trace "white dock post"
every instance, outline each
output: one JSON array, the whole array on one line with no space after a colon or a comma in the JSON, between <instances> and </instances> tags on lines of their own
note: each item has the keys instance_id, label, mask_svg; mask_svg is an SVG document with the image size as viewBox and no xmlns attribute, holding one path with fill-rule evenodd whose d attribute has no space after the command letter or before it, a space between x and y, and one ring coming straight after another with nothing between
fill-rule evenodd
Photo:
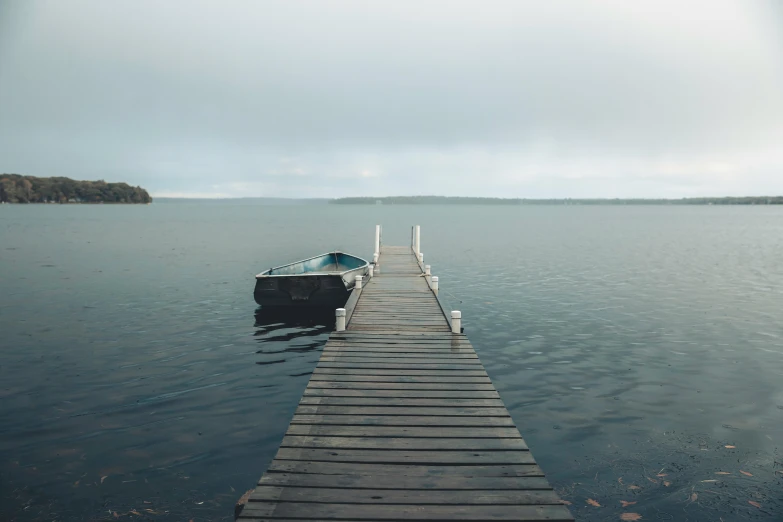
<instances>
[{"instance_id":1,"label":"white dock post","mask_svg":"<svg viewBox=\"0 0 783 522\"><path fill-rule=\"evenodd\" d=\"M457 310L451 312L452 334L461 334L461 311L455 311Z\"/></svg>"},{"instance_id":2,"label":"white dock post","mask_svg":"<svg viewBox=\"0 0 783 522\"><path fill-rule=\"evenodd\" d=\"M431 276L431 267L430 265L426 265L424 266L425 270L425 276Z\"/></svg>"},{"instance_id":3,"label":"white dock post","mask_svg":"<svg viewBox=\"0 0 783 522\"><path fill-rule=\"evenodd\" d=\"M375 238L375 253L377 256L380 252L381 229L381 225L376 225Z\"/></svg>"},{"instance_id":4,"label":"white dock post","mask_svg":"<svg viewBox=\"0 0 783 522\"><path fill-rule=\"evenodd\" d=\"M423 263L423 253L420 252L418 255L418 259L420 263Z\"/></svg>"},{"instance_id":5,"label":"white dock post","mask_svg":"<svg viewBox=\"0 0 783 522\"><path fill-rule=\"evenodd\" d=\"M439 286L439 280L438 276L432 276L431 281L431 288L436 295L438 294Z\"/></svg>"},{"instance_id":6,"label":"white dock post","mask_svg":"<svg viewBox=\"0 0 783 522\"><path fill-rule=\"evenodd\" d=\"M420 254L420 225L416 225L415 228L415 249L414 249L417 256Z\"/></svg>"},{"instance_id":7,"label":"white dock post","mask_svg":"<svg viewBox=\"0 0 783 522\"><path fill-rule=\"evenodd\" d=\"M336 324L335 331L340 332L345 331L346 327L346 309L342 308L338 308L336 311Z\"/></svg>"},{"instance_id":8,"label":"white dock post","mask_svg":"<svg viewBox=\"0 0 783 522\"><path fill-rule=\"evenodd\" d=\"M373 278L374 276L374 266L375 265L371 264L369 266L369 272L368 276L369 278Z\"/></svg>"},{"instance_id":9,"label":"white dock post","mask_svg":"<svg viewBox=\"0 0 783 522\"><path fill-rule=\"evenodd\" d=\"M355 287L356 289L360 289L362 288L363 280L363 276L356 276L355 281Z\"/></svg>"},{"instance_id":10,"label":"white dock post","mask_svg":"<svg viewBox=\"0 0 783 522\"><path fill-rule=\"evenodd\" d=\"M379 259L379 254L377 253L376 252L373 256L373 264L377 264Z\"/></svg>"}]
</instances>

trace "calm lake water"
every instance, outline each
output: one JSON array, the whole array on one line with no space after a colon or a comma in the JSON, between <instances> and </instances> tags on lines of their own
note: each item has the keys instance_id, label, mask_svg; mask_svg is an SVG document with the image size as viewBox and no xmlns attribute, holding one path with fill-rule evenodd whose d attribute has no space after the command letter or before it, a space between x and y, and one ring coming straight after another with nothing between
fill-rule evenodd
<instances>
[{"instance_id":1,"label":"calm lake water","mask_svg":"<svg viewBox=\"0 0 783 522\"><path fill-rule=\"evenodd\" d=\"M376 223L383 223L386 244L408 244L410 224L422 224L422 248L448 304L463 311L464 327L533 453L578 520L619 520L621 513L635 512L650 520L783 520L783 207L721 207L263 206L247 202L191 202L130 206L0 206L0 520L128 520L232 520L235 500L254 484L272 458L331 329L328 321L304 319L295 324L259 312L251 296L255 272L335 248L369 257Z\"/></svg>"}]
</instances>

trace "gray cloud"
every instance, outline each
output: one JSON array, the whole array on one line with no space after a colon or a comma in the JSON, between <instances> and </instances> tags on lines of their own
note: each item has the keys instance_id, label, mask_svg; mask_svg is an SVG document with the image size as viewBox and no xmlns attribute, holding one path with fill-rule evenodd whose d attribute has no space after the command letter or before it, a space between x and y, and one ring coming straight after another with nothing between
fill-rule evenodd
<instances>
[{"instance_id":1,"label":"gray cloud","mask_svg":"<svg viewBox=\"0 0 783 522\"><path fill-rule=\"evenodd\" d=\"M783 18L776 2L470 2L163 2L114 1L26 2L0 2L0 171L122 180L141 184L158 194L322 196L381 194L430 194L520 196L668 196L783 193Z\"/></svg>"}]
</instances>

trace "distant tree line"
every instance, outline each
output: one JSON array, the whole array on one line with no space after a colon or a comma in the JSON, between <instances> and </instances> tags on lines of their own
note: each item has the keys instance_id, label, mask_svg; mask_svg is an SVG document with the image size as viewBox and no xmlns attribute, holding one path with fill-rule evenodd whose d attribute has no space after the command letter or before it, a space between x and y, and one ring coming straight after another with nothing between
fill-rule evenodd
<instances>
[{"instance_id":1,"label":"distant tree line","mask_svg":"<svg viewBox=\"0 0 783 522\"><path fill-rule=\"evenodd\" d=\"M783 196L737 197L714 197L667 199L539 199L465 197L424 196L400 196L396 197L353 197L333 199L329 203L338 204L464 204L495 205L758 205L783 204Z\"/></svg>"},{"instance_id":2,"label":"distant tree line","mask_svg":"<svg viewBox=\"0 0 783 522\"><path fill-rule=\"evenodd\" d=\"M7 203L150 203L152 199L146 190L139 187L133 187L125 183L108 183L102 180L96 181L78 181L63 177L55 177L43 178L13 174L0 174L0 202Z\"/></svg>"}]
</instances>

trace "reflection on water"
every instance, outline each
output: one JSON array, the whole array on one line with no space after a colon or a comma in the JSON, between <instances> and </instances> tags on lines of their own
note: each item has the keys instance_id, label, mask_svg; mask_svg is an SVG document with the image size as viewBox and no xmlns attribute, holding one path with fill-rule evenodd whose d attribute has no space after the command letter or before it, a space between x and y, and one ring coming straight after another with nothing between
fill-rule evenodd
<instances>
[{"instance_id":1,"label":"reflection on water","mask_svg":"<svg viewBox=\"0 0 783 522\"><path fill-rule=\"evenodd\" d=\"M259 307L255 314L255 330L254 337L261 343L261 347L256 353L266 355L276 355L292 353L301 354L320 350L329 334L334 328L335 318L333 310L325 309L302 308L288 307L271 308ZM286 358L276 357L271 359L266 358L255 363L262 365L278 364L285 362Z\"/></svg>"},{"instance_id":2,"label":"reflection on water","mask_svg":"<svg viewBox=\"0 0 783 522\"><path fill-rule=\"evenodd\" d=\"M334 329L335 319L334 310L328 309L283 307L275 308L258 307L255 314L256 337L262 337L266 340L291 340L298 337L330 332ZM282 332L277 331L284 330L283 337L278 337Z\"/></svg>"},{"instance_id":3,"label":"reflection on water","mask_svg":"<svg viewBox=\"0 0 783 522\"><path fill-rule=\"evenodd\" d=\"M443 301L463 311L463 326L540 464L579 520L617 520L623 512L637 512L647 520L781 520L783 474L783 208L551 207L531 208L379 206L350 208L337 205L278 207L223 203L184 204L137 207L2 206L0 221L0 520L132 520L134 511L161 521L232 520L235 500L254 484L274 455L333 326L333 310L314 317L257 309L252 297L254 275L263 268L337 249L362 255L372 248L373 223L384 223L387 244L407 244L408 223L421 223L428 262L440 278Z\"/></svg>"}]
</instances>

